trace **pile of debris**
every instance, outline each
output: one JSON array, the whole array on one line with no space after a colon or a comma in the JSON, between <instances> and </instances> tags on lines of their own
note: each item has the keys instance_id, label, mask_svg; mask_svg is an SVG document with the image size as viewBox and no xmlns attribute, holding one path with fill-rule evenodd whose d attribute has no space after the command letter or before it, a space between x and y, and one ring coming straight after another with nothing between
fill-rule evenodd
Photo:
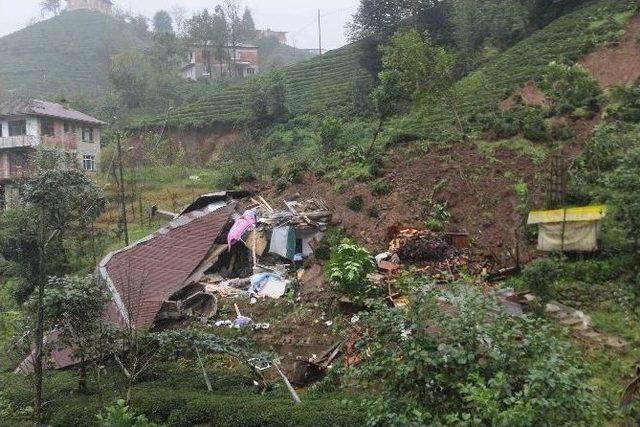
<instances>
[{"instance_id":1,"label":"pile of debris","mask_svg":"<svg viewBox=\"0 0 640 427\"><path fill-rule=\"evenodd\" d=\"M468 233L440 233L427 230L420 230L412 228L406 228L397 230L392 230L393 234L387 253L380 255L377 259L379 268L386 271L397 270L392 264L413 264L417 266L417 273L428 275L438 281L458 280L463 275L486 276L491 267L489 261L483 257L474 257L468 253L469 239Z\"/></svg>"},{"instance_id":2,"label":"pile of debris","mask_svg":"<svg viewBox=\"0 0 640 427\"><path fill-rule=\"evenodd\" d=\"M389 246L389 251L397 254L403 262L416 263L426 261L440 261L453 258L458 254L457 249L451 245L446 237L443 233L437 233L426 230L408 229L401 230L391 242Z\"/></svg>"}]
</instances>

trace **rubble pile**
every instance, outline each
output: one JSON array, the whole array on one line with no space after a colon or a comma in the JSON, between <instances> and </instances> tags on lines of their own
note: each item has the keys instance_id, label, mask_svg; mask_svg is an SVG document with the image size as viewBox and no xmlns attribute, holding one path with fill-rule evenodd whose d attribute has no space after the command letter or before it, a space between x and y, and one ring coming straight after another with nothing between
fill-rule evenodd
<instances>
[{"instance_id":1,"label":"rubble pile","mask_svg":"<svg viewBox=\"0 0 640 427\"><path fill-rule=\"evenodd\" d=\"M445 234L432 232L426 230L408 229L404 229L392 240L389 247L389 251L397 254L403 262L436 261L453 258L459 253L448 241Z\"/></svg>"},{"instance_id":2,"label":"rubble pile","mask_svg":"<svg viewBox=\"0 0 640 427\"><path fill-rule=\"evenodd\" d=\"M427 275L438 281L457 280L463 275L486 276L491 267L490 263L483 257L472 257L462 246L454 244L461 240L456 238L463 235L459 233L438 233L426 230L407 228L398 231L390 242L388 254L394 254L397 258L397 263L418 265L417 273ZM452 242L451 235L455 236ZM380 261L378 265L382 268Z\"/></svg>"}]
</instances>

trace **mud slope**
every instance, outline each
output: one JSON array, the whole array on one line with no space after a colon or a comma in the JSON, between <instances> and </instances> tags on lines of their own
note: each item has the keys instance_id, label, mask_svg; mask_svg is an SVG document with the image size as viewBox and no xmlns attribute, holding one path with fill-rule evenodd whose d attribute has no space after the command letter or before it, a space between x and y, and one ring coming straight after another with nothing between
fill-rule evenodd
<instances>
[{"instance_id":1,"label":"mud slope","mask_svg":"<svg viewBox=\"0 0 640 427\"><path fill-rule=\"evenodd\" d=\"M580 62L600 83L605 88L617 85L626 85L631 83L640 78L640 44L637 39L640 34L640 15L633 18L620 42L617 46L600 48L589 54Z\"/></svg>"}]
</instances>

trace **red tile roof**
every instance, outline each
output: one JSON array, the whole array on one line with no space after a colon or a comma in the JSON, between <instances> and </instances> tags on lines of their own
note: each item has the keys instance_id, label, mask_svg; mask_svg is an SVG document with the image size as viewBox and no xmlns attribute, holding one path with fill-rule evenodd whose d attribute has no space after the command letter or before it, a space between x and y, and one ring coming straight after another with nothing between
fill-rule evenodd
<instances>
[{"instance_id":1,"label":"red tile roof","mask_svg":"<svg viewBox=\"0 0 640 427\"><path fill-rule=\"evenodd\" d=\"M114 296L114 303L124 322L131 321L134 327L151 327L164 301L190 283L185 283L206 257L218 237L229 222L233 208L210 205L208 208L181 216L153 235L121 251L107 256L100 265L101 276L106 281L112 293L117 292Z\"/></svg>"}]
</instances>

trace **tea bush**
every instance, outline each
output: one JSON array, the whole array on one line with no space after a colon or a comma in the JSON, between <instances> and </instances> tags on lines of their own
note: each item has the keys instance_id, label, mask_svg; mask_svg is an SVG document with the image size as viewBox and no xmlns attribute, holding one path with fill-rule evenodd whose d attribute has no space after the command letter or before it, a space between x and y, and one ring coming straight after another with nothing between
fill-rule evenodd
<instances>
[{"instance_id":1,"label":"tea bush","mask_svg":"<svg viewBox=\"0 0 640 427\"><path fill-rule=\"evenodd\" d=\"M408 311L381 307L370 313L362 313L360 323L364 333L356 345L363 360L349 375L359 386L375 388L377 397L368 400L363 406L370 426L463 425L533 426L538 425L597 425L603 423L610 408L597 395L597 390L589 385L589 374L566 339L558 335L547 321L528 316L510 317L489 297L485 296L476 287L464 285L455 288L439 291L428 286L415 292Z\"/></svg>"},{"instance_id":2,"label":"tea bush","mask_svg":"<svg viewBox=\"0 0 640 427\"><path fill-rule=\"evenodd\" d=\"M543 301L545 302L554 298L554 288L555 284L562 276L562 266L561 262L551 257L547 258L540 258L535 260L525 267L522 273L522 278L525 286Z\"/></svg>"},{"instance_id":3,"label":"tea bush","mask_svg":"<svg viewBox=\"0 0 640 427\"><path fill-rule=\"evenodd\" d=\"M580 65L575 65L571 66L559 63L554 61L549 64L545 70L540 87L547 95L551 97L556 106L571 106L574 110L583 109L584 113L589 112L597 111L599 107L599 98L602 93L601 89L597 81Z\"/></svg>"}]
</instances>

